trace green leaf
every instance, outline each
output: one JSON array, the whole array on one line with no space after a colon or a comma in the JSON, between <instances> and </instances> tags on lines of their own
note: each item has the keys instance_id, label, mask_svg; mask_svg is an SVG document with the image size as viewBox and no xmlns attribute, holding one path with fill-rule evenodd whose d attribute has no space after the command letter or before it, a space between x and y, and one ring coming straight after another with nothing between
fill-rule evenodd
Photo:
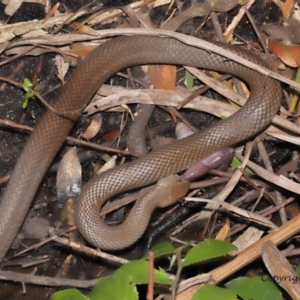
<instances>
[{"instance_id":1,"label":"green leaf","mask_svg":"<svg viewBox=\"0 0 300 300\"><path fill-rule=\"evenodd\" d=\"M297 266L295 271L299 278L300 276L300 264L298 265Z\"/></svg>"},{"instance_id":2,"label":"green leaf","mask_svg":"<svg viewBox=\"0 0 300 300\"><path fill-rule=\"evenodd\" d=\"M223 288L218 287L214 285L205 285L197 290L195 294L193 295L192 300L221 300L219 299L226 300L236 300L237 298L236 293L230 290Z\"/></svg>"},{"instance_id":3,"label":"green leaf","mask_svg":"<svg viewBox=\"0 0 300 300\"><path fill-rule=\"evenodd\" d=\"M298 68L296 74L295 82L296 81L298 83L300 83L300 68ZM299 93L300 93L300 90L298 89L294 89Z\"/></svg>"},{"instance_id":4,"label":"green leaf","mask_svg":"<svg viewBox=\"0 0 300 300\"><path fill-rule=\"evenodd\" d=\"M124 265L118 270L114 273L120 272L118 271L123 271L132 276L133 281L137 284L147 284L148 282L148 261L146 261L142 259L143 260L135 260L128 263ZM170 285L172 283L167 274L164 270L160 269L161 270L154 269L154 282L157 283Z\"/></svg>"},{"instance_id":5,"label":"green leaf","mask_svg":"<svg viewBox=\"0 0 300 300\"><path fill-rule=\"evenodd\" d=\"M237 250L237 247L227 242L213 239L207 239L202 242L199 243L189 251L186 255L184 260L182 264L183 267L189 265L207 260L218 257L223 256L233 251Z\"/></svg>"},{"instance_id":6,"label":"green leaf","mask_svg":"<svg viewBox=\"0 0 300 300\"><path fill-rule=\"evenodd\" d=\"M173 254L175 253L175 248L173 244L169 242L165 242L157 244L150 250L150 251L154 253L154 257L158 257L166 255ZM148 255L148 253L143 257L147 259Z\"/></svg>"},{"instance_id":7,"label":"green leaf","mask_svg":"<svg viewBox=\"0 0 300 300\"><path fill-rule=\"evenodd\" d=\"M237 168L241 166L241 164L240 160L239 160L234 156L230 165L230 167ZM243 170L245 170L245 172L252 174L256 174L249 168L247 167Z\"/></svg>"},{"instance_id":8,"label":"green leaf","mask_svg":"<svg viewBox=\"0 0 300 300\"><path fill-rule=\"evenodd\" d=\"M77 289L73 288L71 289L67 289L59 291L54 293L50 296L50 300L85 300L89 299L89 298L80 293Z\"/></svg>"},{"instance_id":9,"label":"green leaf","mask_svg":"<svg viewBox=\"0 0 300 300\"><path fill-rule=\"evenodd\" d=\"M170 269L174 266L177 261L177 259L178 259L176 254L174 254L171 258L169 268ZM181 250L182 253L183 249L187 248L188 247L192 244L195 244L195 241L192 240L180 246ZM176 251L180 249L178 247L178 249Z\"/></svg>"},{"instance_id":10,"label":"green leaf","mask_svg":"<svg viewBox=\"0 0 300 300\"><path fill-rule=\"evenodd\" d=\"M27 78L24 78L23 84L23 88L27 93L29 90L29 88L33 87L33 83Z\"/></svg>"},{"instance_id":11,"label":"green leaf","mask_svg":"<svg viewBox=\"0 0 300 300\"><path fill-rule=\"evenodd\" d=\"M22 108L25 109L27 107L29 99L25 96L25 99L22 104Z\"/></svg>"},{"instance_id":12,"label":"green leaf","mask_svg":"<svg viewBox=\"0 0 300 300\"><path fill-rule=\"evenodd\" d=\"M133 281L131 276L125 272L119 270L109 277L101 278L96 284L92 292L90 293L89 298L92 300L117 300L121 299L126 300L138 300L138 293L135 285Z\"/></svg>"},{"instance_id":13,"label":"green leaf","mask_svg":"<svg viewBox=\"0 0 300 300\"><path fill-rule=\"evenodd\" d=\"M254 277L250 278L246 277L240 277L233 280L224 285L228 288L232 290L241 297L245 300L262 300L260 299L269 300L279 300L283 298L279 289L270 277L267 275L262 277Z\"/></svg>"},{"instance_id":14,"label":"green leaf","mask_svg":"<svg viewBox=\"0 0 300 300\"><path fill-rule=\"evenodd\" d=\"M194 77L190 72L186 70L185 84L188 90L191 90L193 88L194 84Z\"/></svg>"},{"instance_id":15,"label":"green leaf","mask_svg":"<svg viewBox=\"0 0 300 300\"><path fill-rule=\"evenodd\" d=\"M33 83L27 78L25 78L23 82L23 88L26 92L25 94L25 98L23 102L22 107L24 110L27 107L28 103L28 102L30 99L34 99L35 97L34 93L29 91L30 88L33 87Z\"/></svg>"}]
</instances>

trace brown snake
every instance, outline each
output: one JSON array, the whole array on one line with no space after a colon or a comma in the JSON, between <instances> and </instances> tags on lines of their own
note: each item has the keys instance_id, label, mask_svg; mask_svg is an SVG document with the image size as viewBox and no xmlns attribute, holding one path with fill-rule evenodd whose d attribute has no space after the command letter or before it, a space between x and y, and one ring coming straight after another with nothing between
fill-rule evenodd
<instances>
[{"instance_id":1,"label":"brown snake","mask_svg":"<svg viewBox=\"0 0 300 300\"><path fill-rule=\"evenodd\" d=\"M268 125L276 113L280 104L281 94L280 83L219 55L184 44L174 39L148 36L132 36L115 38L94 50L79 66L62 89L53 106L59 112L81 110L90 100L100 86L115 73L129 66L141 64L158 63L185 65L210 69L231 74L244 80L248 83L251 91L250 99L242 109L231 117L214 125L199 133L153 152L146 156L106 172L90 181L83 192L76 210L76 223L81 234L94 245L102 249L114 250L126 247L136 240L147 225L151 208L135 209L131 213L125 227L108 227L99 219L99 210L107 198L124 191L150 184L162 178L185 169L195 162L223 147L233 145L256 134ZM0 203L0 260L1 262L14 239L27 213L32 200L48 167L63 143L67 135L75 122L59 116L47 110L33 131L16 164ZM266 66L264 61L249 51L223 44L217 44L255 63ZM131 225L131 229L126 226Z\"/></svg>"}]
</instances>

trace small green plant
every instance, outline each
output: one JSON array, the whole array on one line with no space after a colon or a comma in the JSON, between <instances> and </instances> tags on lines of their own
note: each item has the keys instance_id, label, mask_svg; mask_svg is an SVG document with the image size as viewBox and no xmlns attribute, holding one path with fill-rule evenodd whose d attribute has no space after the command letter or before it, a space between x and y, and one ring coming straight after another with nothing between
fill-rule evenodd
<instances>
[{"instance_id":1,"label":"small green plant","mask_svg":"<svg viewBox=\"0 0 300 300\"><path fill-rule=\"evenodd\" d=\"M146 256L139 260L132 261L124 265L117 270L109 277L99 279L99 280L89 295L85 296L76 289L68 289L56 292L51 296L50 300L85 299L110 300L114 299L131 300L138 300L139 297L137 289L137 285L146 284L148 283L148 265L147 256ZM236 247L230 243L217 240L209 239L199 243L188 251L182 263L182 268L194 264L199 264L215 258L223 256L231 252L236 250ZM175 256L176 251L177 251L171 243L163 243L158 245L157 245L151 250L156 258L164 256ZM154 282L158 284L168 285L171 286L172 281L164 270L160 268L161 269L154 269ZM174 261L175 260L171 259L170 268ZM182 245L182 249L186 247Z\"/></svg>"},{"instance_id":2,"label":"small green plant","mask_svg":"<svg viewBox=\"0 0 300 300\"><path fill-rule=\"evenodd\" d=\"M139 297L137 289L137 285L143 284L147 284L148 280L148 263L145 259L132 261L124 265L114 272L111 276L99 279L91 292L88 296L85 296L76 289L72 288L56 292L50 297L50 300L67 300L71 299L78 300L111 300L115 299L130 300L138 300ZM168 274L162 269L154 269L154 282L165 285L171 285L172 281L168 278Z\"/></svg>"},{"instance_id":3,"label":"small green plant","mask_svg":"<svg viewBox=\"0 0 300 300\"><path fill-rule=\"evenodd\" d=\"M190 72L186 70L185 72L186 74L185 81L186 87L187 85L188 90L192 90L192 89L194 86L194 77Z\"/></svg>"},{"instance_id":4,"label":"small green plant","mask_svg":"<svg viewBox=\"0 0 300 300\"><path fill-rule=\"evenodd\" d=\"M230 165L230 167L238 169L236 168L239 168L241 165L241 163L239 159L238 159L234 156ZM246 172L253 175L254 174L256 174L249 168L247 167L244 169L245 171Z\"/></svg>"},{"instance_id":5,"label":"small green plant","mask_svg":"<svg viewBox=\"0 0 300 300\"><path fill-rule=\"evenodd\" d=\"M22 105L22 106L24 110L27 106L30 99L34 99L35 97L34 93L30 91L31 87L32 89L34 85L28 78L24 78L23 85L23 89L24 89L26 93L25 94L25 98Z\"/></svg>"},{"instance_id":6,"label":"small green plant","mask_svg":"<svg viewBox=\"0 0 300 300\"><path fill-rule=\"evenodd\" d=\"M108 277L99 279L93 289L88 296L81 294L77 289L73 288L60 291L53 293L49 300L113 300L117 299L128 300L138 300L139 296L137 288L137 285L148 284L148 266L147 255L141 259L129 262L121 267ZM238 277L228 282L222 287L208 284L199 288L193 296L191 300L212 300L214 299L235 300L239 297L245 300L278 300L282 299L281 292L270 276L266 275L262 277ZM181 267L184 267L196 264L206 264L212 260L220 258L236 250L235 246L227 242L213 239L207 239L193 246L186 254L181 263ZM170 256L175 256L178 251L171 243L166 242L157 245L151 249L156 258L164 256L170 258L170 269L175 261ZM172 286L172 281L164 270L160 269L154 269L154 283ZM191 243L181 246L181 250L190 246Z\"/></svg>"}]
</instances>

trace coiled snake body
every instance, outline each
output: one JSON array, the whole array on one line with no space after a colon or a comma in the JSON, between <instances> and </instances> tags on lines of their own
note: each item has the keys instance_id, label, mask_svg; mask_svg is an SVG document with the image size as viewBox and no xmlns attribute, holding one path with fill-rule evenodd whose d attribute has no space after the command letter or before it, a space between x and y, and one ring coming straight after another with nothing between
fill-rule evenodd
<instances>
[{"instance_id":1,"label":"coiled snake body","mask_svg":"<svg viewBox=\"0 0 300 300\"><path fill-rule=\"evenodd\" d=\"M94 50L79 66L62 89L53 106L58 111L68 111L81 110L88 102L100 86L116 72L129 66L140 64L158 63L185 65L210 69L231 74L244 80L248 83L252 95L246 104L240 111L229 118L214 125L199 133L153 152L146 156L104 173L98 178L94 178L84 190L76 209L76 223L82 235L94 245L102 249L114 250L126 247L134 241L135 230L141 227L145 216L149 215L149 208L137 209L130 215L130 221L126 222L133 225L133 230L126 227L108 227L99 219L99 210L106 199L120 192L152 183L161 178L185 169L198 160L225 146L233 145L254 135L268 125L279 108L281 95L280 84L276 81L216 54L205 51L182 43L174 39L148 36L133 36L116 38ZM9 248L23 221L38 187L49 165L58 151L75 121L60 117L48 110L43 116L33 131L16 164L0 203L0 257L1 261ZM245 50L219 43L218 45L258 64L266 66L262 59Z\"/></svg>"}]
</instances>

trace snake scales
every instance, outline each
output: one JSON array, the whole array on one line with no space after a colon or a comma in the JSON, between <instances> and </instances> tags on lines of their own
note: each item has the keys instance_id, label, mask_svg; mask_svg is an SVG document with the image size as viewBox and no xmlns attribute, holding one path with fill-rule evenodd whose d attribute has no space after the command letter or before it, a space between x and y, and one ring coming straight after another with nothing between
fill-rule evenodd
<instances>
[{"instance_id":1,"label":"snake scales","mask_svg":"<svg viewBox=\"0 0 300 300\"><path fill-rule=\"evenodd\" d=\"M81 234L94 245L102 249L114 250L126 247L136 240L146 225L144 220L153 208L144 207L136 209L129 215L130 221L127 220L125 226L117 227L106 226L99 218L99 210L107 198L124 191L153 183L161 178L185 169L198 160L225 146L233 145L256 134L268 125L276 113L280 104L281 94L280 83L219 55L184 44L174 39L148 36L129 36L116 38L95 49L77 68L65 85L52 105L58 111L68 111L81 110L90 100L99 87L116 72L129 66L140 64L158 63L185 65L210 69L231 74L246 81L250 88L251 95L245 106L237 113L229 118L214 125L199 133L153 152L144 157L118 167L91 180L85 188L76 209L76 223ZM1 262L14 239L27 213L32 200L49 165L60 148L73 125L76 120L72 120L60 117L47 109L34 129L16 164L0 203L0 260ZM267 66L265 62L249 51L219 43L218 45L235 53L255 63Z\"/></svg>"}]
</instances>

